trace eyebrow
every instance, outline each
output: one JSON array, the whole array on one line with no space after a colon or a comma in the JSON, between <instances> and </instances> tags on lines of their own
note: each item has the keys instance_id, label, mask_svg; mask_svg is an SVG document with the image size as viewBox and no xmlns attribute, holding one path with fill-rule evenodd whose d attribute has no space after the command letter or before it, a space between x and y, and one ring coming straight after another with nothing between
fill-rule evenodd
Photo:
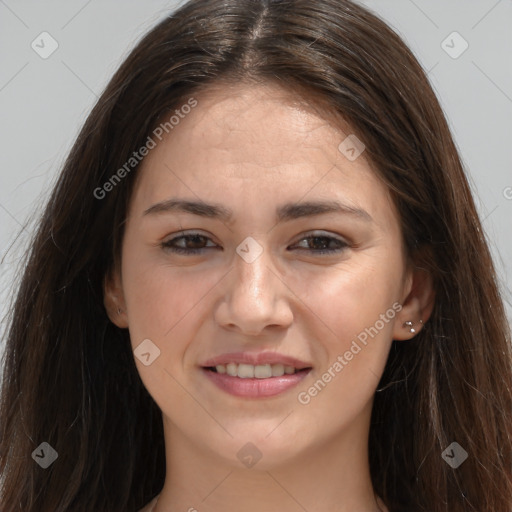
<instances>
[{"instance_id":1,"label":"eyebrow","mask_svg":"<svg viewBox=\"0 0 512 512\"><path fill-rule=\"evenodd\" d=\"M334 200L332 201L311 201L296 203L288 203L281 206L276 210L276 218L277 222L283 222L316 215L331 213L347 214L368 222L373 222L373 218L365 210L347 205ZM208 218L220 220L228 224L232 221L233 215L233 211L219 204L211 204L198 200L191 200L172 198L155 204L144 211L143 216L163 213L176 212L188 213Z\"/></svg>"}]
</instances>

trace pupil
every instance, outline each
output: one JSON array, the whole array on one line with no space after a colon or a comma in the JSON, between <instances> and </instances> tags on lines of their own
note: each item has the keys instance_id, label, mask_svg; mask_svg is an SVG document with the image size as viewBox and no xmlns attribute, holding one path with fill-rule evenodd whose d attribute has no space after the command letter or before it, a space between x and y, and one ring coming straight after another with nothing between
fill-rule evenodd
<instances>
[{"instance_id":1,"label":"pupil","mask_svg":"<svg viewBox=\"0 0 512 512\"><path fill-rule=\"evenodd\" d=\"M189 238L189 242L191 242L194 247L192 248L197 248L194 246L199 245L200 247L201 243L201 240L202 236L200 235L190 235Z\"/></svg>"},{"instance_id":2,"label":"pupil","mask_svg":"<svg viewBox=\"0 0 512 512\"><path fill-rule=\"evenodd\" d=\"M328 245L327 240L324 238L326 237L314 237L313 240L315 246L320 245L321 247L319 248L324 249Z\"/></svg>"}]
</instances>

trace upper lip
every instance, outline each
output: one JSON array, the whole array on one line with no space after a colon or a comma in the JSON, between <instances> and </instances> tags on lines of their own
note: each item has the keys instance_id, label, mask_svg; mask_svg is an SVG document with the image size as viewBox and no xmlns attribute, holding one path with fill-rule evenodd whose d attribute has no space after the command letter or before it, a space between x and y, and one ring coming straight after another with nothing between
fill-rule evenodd
<instances>
[{"instance_id":1,"label":"upper lip","mask_svg":"<svg viewBox=\"0 0 512 512\"><path fill-rule=\"evenodd\" d=\"M205 361L201 366L206 367L214 367L218 365L225 365L230 363L258 365L269 364L282 364L286 366L291 366L299 370L312 367L309 363L300 360L292 357L273 352L261 352L257 353L245 352L235 352L231 353L226 353L212 358Z\"/></svg>"}]
</instances>

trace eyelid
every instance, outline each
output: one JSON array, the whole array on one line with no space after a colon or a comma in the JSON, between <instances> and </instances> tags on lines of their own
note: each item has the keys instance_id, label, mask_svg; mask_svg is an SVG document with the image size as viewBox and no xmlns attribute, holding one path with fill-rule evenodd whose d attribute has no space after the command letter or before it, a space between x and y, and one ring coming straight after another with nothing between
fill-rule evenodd
<instances>
[{"instance_id":1,"label":"eyelid","mask_svg":"<svg viewBox=\"0 0 512 512\"><path fill-rule=\"evenodd\" d=\"M335 241L338 245L338 247L332 248L313 250L315 249L301 248L297 249L299 250L313 256L318 256L322 255L327 256L331 255L334 256L338 256L349 248L353 247L353 245L342 237L329 233L323 231L315 230L314 231L303 233L300 237L291 247L304 240L308 240L316 238L324 238L330 241Z\"/></svg>"},{"instance_id":2,"label":"eyelid","mask_svg":"<svg viewBox=\"0 0 512 512\"><path fill-rule=\"evenodd\" d=\"M299 236L297 239L297 242L310 237L316 237L320 238L324 237L327 238L331 238L347 245L351 245L349 241L340 235L322 230L314 230L310 231L307 231Z\"/></svg>"},{"instance_id":3,"label":"eyelid","mask_svg":"<svg viewBox=\"0 0 512 512\"><path fill-rule=\"evenodd\" d=\"M184 230L177 233L173 234L171 238L162 241L160 245L164 249L171 252L184 255L203 254L206 249L219 249L218 244L212 240L211 236L196 230ZM339 235L321 230L313 230L308 232L302 233L292 245L287 247L292 247L302 241L314 238L324 238L338 243L339 247L332 249L317 249L299 248L300 251L315 255L329 254L333 255L337 254L354 245ZM216 247L209 246L193 249L189 249L172 245L176 240L185 239L196 236L206 238L206 243L213 242Z\"/></svg>"},{"instance_id":4,"label":"eyelid","mask_svg":"<svg viewBox=\"0 0 512 512\"><path fill-rule=\"evenodd\" d=\"M301 241L304 239L311 237L321 237L332 238L338 241L347 245L351 245L349 241L343 237L339 235L328 232L321 230L313 230L300 234L296 241ZM196 236L202 236L211 240L211 235L200 231L192 230L184 230L173 234L170 239L164 239L163 243L169 242L183 237Z\"/></svg>"},{"instance_id":5,"label":"eyelid","mask_svg":"<svg viewBox=\"0 0 512 512\"><path fill-rule=\"evenodd\" d=\"M219 245L213 240L211 235L200 231L194 230L183 230L178 232L174 233L169 237L165 237L160 243L159 245L168 246L170 243L180 239L184 239L196 236L203 237L207 239L207 243L212 242L217 245Z\"/></svg>"}]
</instances>

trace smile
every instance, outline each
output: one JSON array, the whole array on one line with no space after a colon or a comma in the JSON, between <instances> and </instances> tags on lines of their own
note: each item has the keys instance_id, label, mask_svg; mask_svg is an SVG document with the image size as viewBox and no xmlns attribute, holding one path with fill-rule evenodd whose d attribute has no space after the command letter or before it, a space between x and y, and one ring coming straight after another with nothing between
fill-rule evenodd
<instances>
[{"instance_id":1,"label":"smile","mask_svg":"<svg viewBox=\"0 0 512 512\"><path fill-rule=\"evenodd\" d=\"M280 377L286 374L290 375L298 371L295 367L281 364L265 364L259 365L245 364L229 363L226 365L218 365L213 368L209 368L220 374L226 374L233 377L246 378L256 378L261 379L275 377Z\"/></svg>"},{"instance_id":2,"label":"smile","mask_svg":"<svg viewBox=\"0 0 512 512\"><path fill-rule=\"evenodd\" d=\"M229 394L234 396L248 398L265 398L278 395L296 386L312 369L311 367L299 369L281 364L272 364L256 365L229 363L225 365L218 365L214 367L202 367L203 373L216 387Z\"/></svg>"}]
</instances>

